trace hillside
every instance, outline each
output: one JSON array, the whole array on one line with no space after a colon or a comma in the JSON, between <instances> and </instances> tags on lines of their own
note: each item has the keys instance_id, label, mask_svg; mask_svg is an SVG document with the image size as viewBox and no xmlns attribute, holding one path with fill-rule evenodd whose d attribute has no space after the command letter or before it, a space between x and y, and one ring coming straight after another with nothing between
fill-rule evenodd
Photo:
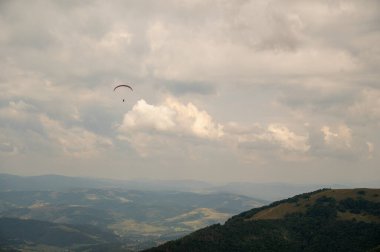
<instances>
[{"instance_id":1,"label":"hillside","mask_svg":"<svg viewBox=\"0 0 380 252\"><path fill-rule=\"evenodd\" d=\"M269 251L378 251L380 247L380 189L326 189L304 194L284 200L275 202L267 206L253 209L235 216L230 219L223 225L218 224L202 229L182 238L145 251L148 252L175 251Z\"/></svg>"},{"instance_id":2,"label":"hillside","mask_svg":"<svg viewBox=\"0 0 380 252\"><path fill-rule=\"evenodd\" d=\"M253 207L262 206L261 202L245 196L223 193L201 193L166 191L147 191L127 190L120 188L87 189L81 188L62 191L45 190L41 191L0 191L0 217L24 220L35 220L57 224L79 226L90 226L97 229L112 233L118 236L118 241L130 250L135 251L154 246L183 236L198 229L217 223L225 222L230 216ZM23 245L24 238L15 235L13 245ZM114 242L106 237L104 239L108 244ZM35 224L39 226L38 222L29 222ZM12 223L18 226L17 222L13 221ZM6 228L3 235L7 235ZM16 243L17 238L21 243Z\"/></svg>"},{"instance_id":3,"label":"hillside","mask_svg":"<svg viewBox=\"0 0 380 252\"><path fill-rule=\"evenodd\" d=\"M52 223L43 221L31 220L24 220L12 218L0 218L0 248L5 250L9 247L9 250L16 249L31 251L36 250L34 251L44 250L53 251L65 248L65 249L82 248L92 245L92 246L96 245L114 243L118 241L118 237L111 232L109 232L88 226L78 226Z\"/></svg>"}]
</instances>

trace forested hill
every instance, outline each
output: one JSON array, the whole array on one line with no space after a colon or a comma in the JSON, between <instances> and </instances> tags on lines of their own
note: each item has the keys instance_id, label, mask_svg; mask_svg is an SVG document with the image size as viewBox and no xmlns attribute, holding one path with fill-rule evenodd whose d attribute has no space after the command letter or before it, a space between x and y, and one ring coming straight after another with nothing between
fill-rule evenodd
<instances>
[{"instance_id":1,"label":"forested hill","mask_svg":"<svg viewBox=\"0 0 380 252\"><path fill-rule=\"evenodd\" d=\"M178 240L169 242L158 247L146 250L150 252L163 251L190 251L194 252L199 251L230 251L314 251L380 251L380 189L324 189L315 192L303 194L284 200L275 202L267 206L256 208L233 217L223 225L213 225L195 232Z\"/></svg>"}]
</instances>

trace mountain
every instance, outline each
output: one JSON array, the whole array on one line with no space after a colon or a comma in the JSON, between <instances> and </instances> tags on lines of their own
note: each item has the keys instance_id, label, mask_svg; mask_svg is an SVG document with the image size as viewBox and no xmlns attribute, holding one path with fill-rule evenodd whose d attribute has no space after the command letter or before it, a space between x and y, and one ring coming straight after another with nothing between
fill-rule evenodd
<instances>
[{"instance_id":1,"label":"mountain","mask_svg":"<svg viewBox=\"0 0 380 252\"><path fill-rule=\"evenodd\" d=\"M163 191L190 191L199 192L211 187L211 185L205 182L190 180L127 180L105 179L95 178L73 177L58 175L23 176L20 176L8 174L0 174L0 191L33 191L44 190L63 191L72 189L87 188L96 188L100 189L111 188L118 188L134 190L146 190L154 191L158 190Z\"/></svg>"},{"instance_id":2,"label":"mountain","mask_svg":"<svg viewBox=\"0 0 380 252\"><path fill-rule=\"evenodd\" d=\"M380 251L380 189L325 189L303 194L284 200L275 202L269 205L244 212L229 219L224 225L216 224L197 231L177 240L169 242L157 247L146 250L146 252L203 251L213 252L234 251L358 251Z\"/></svg>"},{"instance_id":3,"label":"mountain","mask_svg":"<svg viewBox=\"0 0 380 252\"><path fill-rule=\"evenodd\" d=\"M95 188L83 188L83 186L91 186L93 181L80 178L70 178L58 176L28 177L20 177L16 176L11 178L11 181L20 180L30 184L27 188L36 188L40 190L20 190L22 185L13 185L17 190L9 190L10 186L0 185L9 189L0 192L0 217L24 220L35 220L47 222L52 224L93 227L95 229L113 233L118 237L118 241L124 244L129 250L134 251L155 246L164 242L175 239L203 227L217 223L223 223L234 214L262 205L266 202L258 200L245 196L227 193L201 193L177 191L164 191L132 190L114 186ZM88 181L81 187L76 186L78 181ZM110 244L105 242L101 251ZM68 187L64 191L62 184ZM99 244L95 244L96 248L99 249Z\"/></svg>"},{"instance_id":4,"label":"mountain","mask_svg":"<svg viewBox=\"0 0 380 252\"><path fill-rule=\"evenodd\" d=\"M279 200L293 196L301 193L306 192L314 191L320 188L337 188L335 189L344 188L348 188L348 185L328 184L324 185L318 184L297 184L275 183L262 183L240 182L234 182L218 186L213 187L211 191L222 192L227 192L242 195L244 195L256 198L263 199L270 201L274 201Z\"/></svg>"},{"instance_id":5,"label":"mountain","mask_svg":"<svg viewBox=\"0 0 380 252\"><path fill-rule=\"evenodd\" d=\"M61 248L72 249L84 248L90 245L98 245L108 243L117 242L117 236L112 233L86 226L79 226L59 224L34 220L25 220L10 218L0 218L0 248L4 249L19 249L25 251L36 250L56 250Z\"/></svg>"},{"instance_id":6,"label":"mountain","mask_svg":"<svg viewBox=\"0 0 380 252\"><path fill-rule=\"evenodd\" d=\"M201 181L191 180L122 180L76 177L72 177L57 175L25 176L19 176L7 174L0 174L0 191L44 191L48 190L57 191L64 191L83 188L110 189L118 189L148 191L172 191L206 193L219 193L223 192L233 194L244 195L252 198L269 201L273 201L289 197L301 193L327 187L332 188L349 188L345 185L310 185L278 183L264 183L242 182L236 182L217 185Z\"/></svg>"},{"instance_id":7,"label":"mountain","mask_svg":"<svg viewBox=\"0 0 380 252\"><path fill-rule=\"evenodd\" d=\"M185 192L159 192L113 189L78 189L65 191L12 191L0 192L0 217L13 218L24 220L36 220L65 225L84 225L116 234L121 242L125 244L131 251L151 247L169 240L175 239L205 226L226 221L231 215L263 204L248 197L224 193L204 194Z\"/></svg>"}]
</instances>

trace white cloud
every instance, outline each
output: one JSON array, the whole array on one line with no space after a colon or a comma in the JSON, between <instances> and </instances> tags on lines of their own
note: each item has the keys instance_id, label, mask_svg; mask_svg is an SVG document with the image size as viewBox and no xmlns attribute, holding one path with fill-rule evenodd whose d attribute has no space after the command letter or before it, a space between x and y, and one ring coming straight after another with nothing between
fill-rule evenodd
<instances>
[{"instance_id":1,"label":"white cloud","mask_svg":"<svg viewBox=\"0 0 380 252\"><path fill-rule=\"evenodd\" d=\"M331 158L344 161L344 160L359 161L363 162L367 160L375 158L375 147L378 143L375 139L371 139L367 134L363 134L363 132L360 132L360 127L353 128L353 126L342 123L334 123L336 124L323 125L320 129L322 140L321 145L314 141L312 144L312 148L311 153L317 158Z\"/></svg>"},{"instance_id":2,"label":"white cloud","mask_svg":"<svg viewBox=\"0 0 380 252\"><path fill-rule=\"evenodd\" d=\"M217 139L223 136L223 127L221 124L215 123L213 119L207 112L203 110L199 110L193 103L183 104L172 98L166 99L166 104L171 110L175 111L175 119L178 125L186 131L191 133L197 136L202 138L213 139Z\"/></svg>"},{"instance_id":3,"label":"white cloud","mask_svg":"<svg viewBox=\"0 0 380 252\"><path fill-rule=\"evenodd\" d=\"M269 124L267 131L270 139L274 140L275 141L281 145L284 149L292 151L306 152L310 149L310 145L308 143L308 136L301 135L297 135L297 134L291 131L286 127L282 125L272 124L270 126Z\"/></svg>"},{"instance_id":4,"label":"white cloud","mask_svg":"<svg viewBox=\"0 0 380 252\"><path fill-rule=\"evenodd\" d=\"M224 134L222 125L218 123L214 122L213 118L205 111L198 109L193 103L184 104L173 98L167 98L162 104L156 105L149 104L144 100L140 100L133 106L132 110L125 114L122 123L118 128L120 134L118 139L126 140L143 156L147 156L154 153L165 152L170 153L174 152L178 153L183 148L191 152L186 146L186 142L192 142L191 137L194 141L211 140L216 140L221 139Z\"/></svg>"},{"instance_id":5,"label":"white cloud","mask_svg":"<svg viewBox=\"0 0 380 252\"><path fill-rule=\"evenodd\" d=\"M375 145L371 142L367 141L366 143L368 148L368 158L373 158L373 155L375 151Z\"/></svg>"},{"instance_id":6,"label":"white cloud","mask_svg":"<svg viewBox=\"0 0 380 252\"><path fill-rule=\"evenodd\" d=\"M249 143L256 148L265 150L269 146L273 146L269 149L275 148L279 148L284 150L298 152L303 153L307 152L310 148L308 141L308 135L296 133L292 131L286 126L282 124L270 124L264 127L258 124L254 125L250 127L234 123L229 125L228 132L231 137L236 138L238 143Z\"/></svg>"},{"instance_id":7,"label":"white cloud","mask_svg":"<svg viewBox=\"0 0 380 252\"><path fill-rule=\"evenodd\" d=\"M123 122L118 129L122 133L127 133L131 131L151 131L171 133L179 136L182 135L190 135L201 138L208 139L217 139L223 136L223 127L221 124L215 123L211 116L205 111L200 110L194 105L192 103L184 104L173 98L169 98L162 104L157 106L148 104L145 100L140 100L124 117Z\"/></svg>"},{"instance_id":8,"label":"white cloud","mask_svg":"<svg viewBox=\"0 0 380 252\"><path fill-rule=\"evenodd\" d=\"M123 122L119 129L119 130L123 132L127 132L130 130L138 130L153 129L159 131L169 131L174 129L176 125L174 121L174 116L175 112L168 107L164 105L155 106L149 104L144 100L140 100L134 106L131 111L125 114Z\"/></svg>"},{"instance_id":9,"label":"white cloud","mask_svg":"<svg viewBox=\"0 0 380 252\"><path fill-rule=\"evenodd\" d=\"M302 133L293 131L283 124L269 124L264 126L260 124L248 125L240 124L235 122L233 123L229 123L226 127L226 143L236 149L236 154L248 163L264 164L272 162L275 160L290 161L298 161L307 160L309 157L309 151L311 147L308 134L303 129Z\"/></svg>"},{"instance_id":10,"label":"white cloud","mask_svg":"<svg viewBox=\"0 0 380 252\"><path fill-rule=\"evenodd\" d=\"M352 131L346 124L342 124L334 127L326 126L322 126L321 130L324 135L324 140L325 144L334 148L339 149L350 149L352 146Z\"/></svg>"},{"instance_id":11,"label":"white cloud","mask_svg":"<svg viewBox=\"0 0 380 252\"><path fill-rule=\"evenodd\" d=\"M66 155L78 158L88 158L93 157L103 150L113 147L113 142L109 139L95 134L91 132L80 127L65 127L61 122L51 119L45 115L41 115L40 120L43 126L48 134L49 138L59 145L63 151Z\"/></svg>"}]
</instances>

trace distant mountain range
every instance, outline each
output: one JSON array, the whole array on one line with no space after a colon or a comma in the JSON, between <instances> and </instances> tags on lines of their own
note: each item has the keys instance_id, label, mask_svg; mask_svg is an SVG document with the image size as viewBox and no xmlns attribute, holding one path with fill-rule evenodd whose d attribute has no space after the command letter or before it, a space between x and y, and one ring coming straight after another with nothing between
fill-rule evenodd
<instances>
[{"instance_id":1,"label":"distant mountain range","mask_svg":"<svg viewBox=\"0 0 380 252\"><path fill-rule=\"evenodd\" d=\"M336 189L330 190L326 189L300 195L265 206L247 211L231 218L223 225L219 224L213 225L195 232L182 238L145 251L146 252L169 252L192 251L225 252L237 251L241 252L250 251L279 251L284 252L289 251L293 252L302 251L345 251L380 251L380 189Z\"/></svg>"},{"instance_id":2,"label":"distant mountain range","mask_svg":"<svg viewBox=\"0 0 380 252\"><path fill-rule=\"evenodd\" d=\"M80 242L64 243L61 248L58 243L48 243L45 239L39 240L33 234L25 235L22 230L27 230L34 225L39 228L43 237L51 231L59 237L72 236L73 241L81 241L83 237L76 234L82 233L87 236L85 232L79 231L64 233L62 231L92 229L104 232L104 236L91 240L83 240L90 246L110 246L110 244L122 244L118 247L133 251L154 246L163 242L177 238L203 227L217 223L222 223L235 214L253 207L261 206L267 202L246 196L228 193L203 193L169 190L165 186L158 190L144 190L128 189L130 185L125 186L121 181L114 182L106 180L64 177L55 175L32 177L23 177L8 175L0 175L0 217L3 222L0 237L0 241L6 241L7 246L15 249L28 250L35 246L40 250L44 250L48 247L56 249L72 249L89 248ZM16 230L10 233L6 230Z\"/></svg>"},{"instance_id":3,"label":"distant mountain range","mask_svg":"<svg viewBox=\"0 0 380 252\"><path fill-rule=\"evenodd\" d=\"M49 190L60 191L83 188L89 188L108 189L117 188L148 191L172 191L212 193L215 192L222 192L243 195L262 200L271 201L282 199L301 193L316 190L320 188L348 188L352 186L334 184L330 185L325 184L319 185L303 185L280 183L258 183L238 182L216 185L205 182L192 180L117 180L92 178L70 177L58 175L24 176L19 176L7 174L0 174L0 191L14 190L23 191Z\"/></svg>"},{"instance_id":4,"label":"distant mountain range","mask_svg":"<svg viewBox=\"0 0 380 252\"><path fill-rule=\"evenodd\" d=\"M299 194L319 187L313 185L309 186L282 184L231 183L217 186L197 181L171 181L151 180L129 181L70 177L55 175L25 177L6 174L0 174L0 251L138 251L149 248L153 251L367 251L376 251L378 245L380 216L380 191L367 189L348 189L320 190L310 193ZM286 196L300 194L300 195L264 206L282 195ZM159 247L151 248L171 240L173 241ZM262 196L265 200L260 200L258 196Z\"/></svg>"}]
</instances>

